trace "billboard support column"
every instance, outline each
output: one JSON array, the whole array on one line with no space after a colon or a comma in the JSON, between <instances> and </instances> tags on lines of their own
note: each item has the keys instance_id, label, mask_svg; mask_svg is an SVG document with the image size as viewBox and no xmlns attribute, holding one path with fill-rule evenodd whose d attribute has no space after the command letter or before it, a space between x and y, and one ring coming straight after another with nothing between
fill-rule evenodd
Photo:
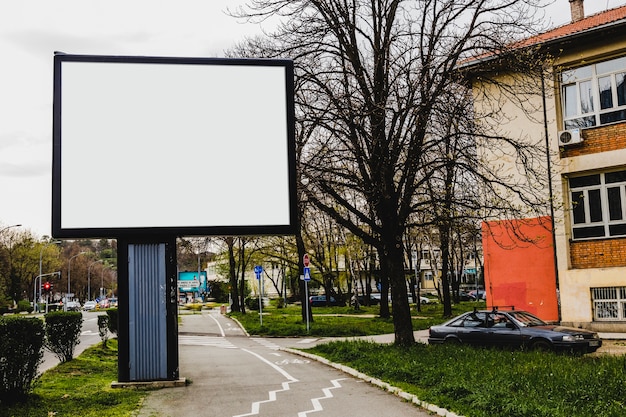
<instances>
[{"instance_id":1,"label":"billboard support column","mask_svg":"<svg viewBox=\"0 0 626 417\"><path fill-rule=\"evenodd\" d=\"M119 268L118 293L119 304L118 357L118 382L178 381L179 377L177 315L177 303L176 242L175 238L144 240L118 240L118 264Z\"/></svg>"}]
</instances>

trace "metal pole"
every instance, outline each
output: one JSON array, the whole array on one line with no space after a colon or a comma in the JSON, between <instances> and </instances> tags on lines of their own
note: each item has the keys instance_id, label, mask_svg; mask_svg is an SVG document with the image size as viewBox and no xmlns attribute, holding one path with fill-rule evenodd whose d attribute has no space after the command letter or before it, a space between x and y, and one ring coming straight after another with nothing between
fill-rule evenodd
<instances>
[{"instance_id":1,"label":"metal pole","mask_svg":"<svg viewBox=\"0 0 626 417\"><path fill-rule=\"evenodd\" d=\"M103 260L99 260L90 264L88 268L88 288L87 301L89 301L91 300L90 283L90 273L91 269L94 264L103 262Z\"/></svg>"},{"instance_id":2,"label":"metal pole","mask_svg":"<svg viewBox=\"0 0 626 417\"><path fill-rule=\"evenodd\" d=\"M75 258L86 253L87 252L81 252L71 257L70 258L68 262L68 285L64 306L64 311L67 311L68 298L71 291L70 289L71 287L71 260Z\"/></svg>"},{"instance_id":3,"label":"metal pole","mask_svg":"<svg viewBox=\"0 0 626 417\"><path fill-rule=\"evenodd\" d=\"M41 286L42 266L42 258L44 249L49 245L54 244L58 244L63 243L59 240L54 240L56 241L51 241L44 244L41 249L40 253L39 264L39 271L40 285L38 295L39 293L39 300L41 297Z\"/></svg>"},{"instance_id":4,"label":"metal pole","mask_svg":"<svg viewBox=\"0 0 626 417\"><path fill-rule=\"evenodd\" d=\"M305 309L306 313L307 333L308 333L310 328L309 311L309 305L308 286L308 281L305 280L305 293L306 307Z\"/></svg>"}]
</instances>

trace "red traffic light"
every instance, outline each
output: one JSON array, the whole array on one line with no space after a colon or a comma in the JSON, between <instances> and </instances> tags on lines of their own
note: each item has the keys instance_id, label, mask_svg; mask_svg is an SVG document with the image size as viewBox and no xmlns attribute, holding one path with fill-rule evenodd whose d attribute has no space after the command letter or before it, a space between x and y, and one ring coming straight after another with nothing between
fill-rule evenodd
<instances>
[{"instance_id":1,"label":"red traffic light","mask_svg":"<svg viewBox=\"0 0 626 417\"><path fill-rule=\"evenodd\" d=\"M43 290L47 292L51 290L51 284L49 282L45 282L43 285Z\"/></svg>"}]
</instances>

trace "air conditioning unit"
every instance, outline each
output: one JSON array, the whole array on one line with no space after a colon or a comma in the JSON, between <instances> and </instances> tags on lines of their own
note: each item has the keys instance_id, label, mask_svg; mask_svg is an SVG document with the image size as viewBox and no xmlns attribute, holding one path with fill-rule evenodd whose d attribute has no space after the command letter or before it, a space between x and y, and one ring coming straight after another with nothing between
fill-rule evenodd
<instances>
[{"instance_id":1,"label":"air conditioning unit","mask_svg":"<svg viewBox=\"0 0 626 417\"><path fill-rule=\"evenodd\" d=\"M576 144L583 142L583 137L581 136L580 129L569 129L571 130L566 130L558 132L558 136L559 146L568 146Z\"/></svg>"}]
</instances>

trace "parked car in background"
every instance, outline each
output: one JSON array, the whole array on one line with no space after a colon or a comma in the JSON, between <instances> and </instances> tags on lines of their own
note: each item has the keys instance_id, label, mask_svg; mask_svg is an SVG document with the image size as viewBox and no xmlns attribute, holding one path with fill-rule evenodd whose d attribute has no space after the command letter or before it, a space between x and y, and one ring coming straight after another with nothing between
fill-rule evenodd
<instances>
[{"instance_id":1,"label":"parked car in background","mask_svg":"<svg viewBox=\"0 0 626 417\"><path fill-rule=\"evenodd\" d=\"M375 297L372 295L370 295L368 305L373 306L378 305L379 303L380 299ZM358 301L360 305L365 305L367 300L366 295L359 295L358 297ZM352 300L351 302L352 306L354 303Z\"/></svg>"},{"instance_id":2,"label":"parked car in background","mask_svg":"<svg viewBox=\"0 0 626 417\"><path fill-rule=\"evenodd\" d=\"M486 298L486 292L483 290L472 290L468 292L468 294L471 299L472 300L476 301L477 300L485 300Z\"/></svg>"},{"instance_id":3,"label":"parked car in background","mask_svg":"<svg viewBox=\"0 0 626 417\"><path fill-rule=\"evenodd\" d=\"M318 295L314 296L310 296L309 298L309 302L312 308L313 307L326 306L330 304L332 306L340 305L341 304L337 302L335 298L331 296L329 302L327 302L327 296L325 295Z\"/></svg>"},{"instance_id":4,"label":"parked car in background","mask_svg":"<svg viewBox=\"0 0 626 417\"><path fill-rule=\"evenodd\" d=\"M97 307L99 309L107 309L111 307L111 305L110 300L105 298L105 299L99 301Z\"/></svg>"},{"instance_id":5,"label":"parked car in background","mask_svg":"<svg viewBox=\"0 0 626 417\"><path fill-rule=\"evenodd\" d=\"M440 344L444 343L483 346L522 348L538 350L568 351L584 353L594 352L602 346L602 341L596 332L546 323L528 312L513 310L474 310L460 315L440 325L430 326L428 344Z\"/></svg>"},{"instance_id":6,"label":"parked car in background","mask_svg":"<svg viewBox=\"0 0 626 417\"><path fill-rule=\"evenodd\" d=\"M86 301L82 307L83 311L91 311L96 309L97 303L94 301Z\"/></svg>"},{"instance_id":7,"label":"parked car in background","mask_svg":"<svg viewBox=\"0 0 626 417\"><path fill-rule=\"evenodd\" d=\"M67 312L68 311L79 311L81 310L81 306L80 302L76 301L68 301L66 305Z\"/></svg>"},{"instance_id":8,"label":"parked car in background","mask_svg":"<svg viewBox=\"0 0 626 417\"><path fill-rule=\"evenodd\" d=\"M117 308L118 306L118 299L115 297L113 297L109 299L111 309L112 308ZM202 302L202 300L199 301Z\"/></svg>"},{"instance_id":9,"label":"parked car in background","mask_svg":"<svg viewBox=\"0 0 626 417\"><path fill-rule=\"evenodd\" d=\"M427 297L420 295L419 300L420 300L420 304L428 304L432 302L433 302L433 300ZM410 303L414 302L413 301L413 297L411 293L407 294L409 302Z\"/></svg>"}]
</instances>

